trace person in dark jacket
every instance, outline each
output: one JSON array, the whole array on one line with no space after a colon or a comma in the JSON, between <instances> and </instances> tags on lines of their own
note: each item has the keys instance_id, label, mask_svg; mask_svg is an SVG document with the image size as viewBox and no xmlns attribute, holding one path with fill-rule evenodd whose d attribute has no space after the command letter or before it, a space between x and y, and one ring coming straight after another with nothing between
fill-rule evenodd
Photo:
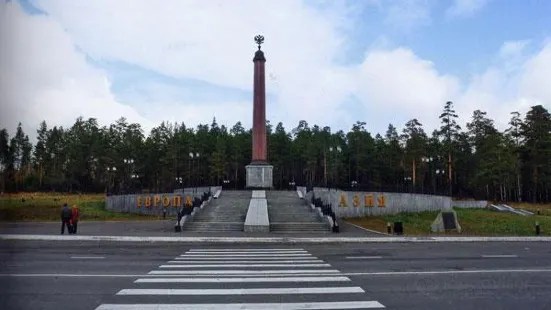
<instances>
[{"instance_id":1,"label":"person in dark jacket","mask_svg":"<svg viewBox=\"0 0 551 310\"><path fill-rule=\"evenodd\" d=\"M62 226L61 227L61 234L64 234L65 228L66 225L69 234L71 231L70 221L71 221L72 214L71 210L66 203L65 203L62 208L61 213Z\"/></svg>"},{"instance_id":2,"label":"person in dark jacket","mask_svg":"<svg viewBox=\"0 0 551 310\"><path fill-rule=\"evenodd\" d=\"M76 234L77 230L77 226L79 218L79 208L75 205L73 205L71 209L71 232L72 234Z\"/></svg>"}]
</instances>

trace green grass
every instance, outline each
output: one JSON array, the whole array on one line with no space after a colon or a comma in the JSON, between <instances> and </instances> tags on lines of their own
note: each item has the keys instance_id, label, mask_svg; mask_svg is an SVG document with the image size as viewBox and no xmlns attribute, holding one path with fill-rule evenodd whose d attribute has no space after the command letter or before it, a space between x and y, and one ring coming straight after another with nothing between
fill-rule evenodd
<instances>
[{"instance_id":1,"label":"green grass","mask_svg":"<svg viewBox=\"0 0 551 310\"><path fill-rule=\"evenodd\" d=\"M461 235L500 236L530 236L535 235L535 222L539 221L542 235L551 236L551 215L545 215L523 216L493 211L486 209L455 209L462 231ZM404 227L404 234L413 236L440 235L447 235L444 233L431 233L430 227L439 212L421 212L419 213L403 213L394 215L379 216L345 219L354 224L370 229L382 232L386 232L386 223L401 221ZM451 232L452 235L459 235L455 232Z\"/></svg>"},{"instance_id":2,"label":"green grass","mask_svg":"<svg viewBox=\"0 0 551 310\"><path fill-rule=\"evenodd\" d=\"M80 208L80 220L96 220L100 221L109 220L147 220L158 219L158 216L153 216L114 212L105 210L105 196L102 194L78 195L55 194L43 193L24 193L26 194L0 195L0 221L58 221L60 217L61 207L66 202L69 206L76 205Z\"/></svg>"}]
</instances>

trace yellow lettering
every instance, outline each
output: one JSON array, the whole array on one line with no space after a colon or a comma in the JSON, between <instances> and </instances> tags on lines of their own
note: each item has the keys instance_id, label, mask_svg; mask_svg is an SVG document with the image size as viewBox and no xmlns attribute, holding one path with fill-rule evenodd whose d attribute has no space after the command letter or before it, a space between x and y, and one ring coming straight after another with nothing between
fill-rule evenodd
<instances>
[{"instance_id":1,"label":"yellow lettering","mask_svg":"<svg viewBox=\"0 0 551 310\"><path fill-rule=\"evenodd\" d=\"M165 208L170 206L170 198L167 196L163 196L162 201L163 208L164 206Z\"/></svg>"},{"instance_id":2,"label":"yellow lettering","mask_svg":"<svg viewBox=\"0 0 551 310\"><path fill-rule=\"evenodd\" d=\"M360 203L360 198L359 194L355 194L353 197L353 206L355 207L359 207Z\"/></svg>"},{"instance_id":3,"label":"yellow lettering","mask_svg":"<svg viewBox=\"0 0 551 310\"><path fill-rule=\"evenodd\" d=\"M172 204L174 208L180 207L182 202L181 200L181 196L175 195L174 194Z\"/></svg>"},{"instance_id":4,"label":"yellow lettering","mask_svg":"<svg viewBox=\"0 0 551 310\"><path fill-rule=\"evenodd\" d=\"M159 195L155 195L154 198L153 206L156 207L158 206L161 200L161 197Z\"/></svg>"},{"instance_id":5,"label":"yellow lettering","mask_svg":"<svg viewBox=\"0 0 551 310\"><path fill-rule=\"evenodd\" d=\"M348 207L346 200L345 194L341 194L340 200L339 202L339 206L342 207Z\"/></svg>"},{"instance_id":6,"label":"yellow lettering","mask_svg":"<svg viewBox=\"0 0 551 310\"><path fill-rule=\"evenodd\" d=\"M378 207L381 208L385 207L385 197L383 195L379 195L378 198Z\"/></svg>"},{"instance_id":7,"label":"yellow lettering","mask_svg":"<svg viewBox=\"0 0 551 310\"><path fill-rule=\"evenodd\" d=\"M142 196L138 196L137 199L137 206L138 208L142 207L143 202L143 198Z\"/></svg>"},{"instance_id":8,"label":"yellow lettering","mask_svg":"<svg viewBox=\"0 0 551 310\"><path fill-rule=\"evenodd\" d=\"M374 202L374 198L373 194L367 194L365 195L364 196L364 203L365 207L374 207L375 203Z\"/></svg>"},{"instance_id":9,"label":"yellow lettering","mask_svg":"<svg viewBox=\"0 0 551 310\"><path fill-rule=\"evenodd\" d=\"M149 208L150 206L151 208L151 197L149 196L148 195L145 199L145 207Z\"/></svg>"},{"instance_id":10,"label":"yellow lettering","mask_svg":"<svg viewBox=\"0 0 551 310\"><path fill-rule=\"evenodd\" d=\"M189 196L186 196L185 206L186 205L188 207L192 207L193 203L192 205L192 201L191 196L187 195Z\"/></svg>"}]
</instances>

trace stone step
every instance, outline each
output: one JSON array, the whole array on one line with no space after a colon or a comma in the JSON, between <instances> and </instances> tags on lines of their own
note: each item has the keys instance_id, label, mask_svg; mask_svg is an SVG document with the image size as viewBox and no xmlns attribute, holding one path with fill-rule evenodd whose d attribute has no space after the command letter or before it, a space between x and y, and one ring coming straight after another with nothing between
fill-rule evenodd
<instances>
[{"instance_id":1,"label":"stone step","mask_svg":"<svg viewBox=\"0 0 551 310\"><path fill-rule=\"evenodd\" d=\"M270 225L270 230L273 231L329 231L329 227L324 223L297 222L290 222L284 223L272 222Z\"/></svg>"},{"instance_id":2,"label":"stone step","mask_svg":"<svg viewBox=\"0 0 551 310\"><path fill-rule=\"evenodd\" d=\"M204 227L202 228L195 228L191 229L187 228L182 228L182 231L195 232L242 232L244 228L226 227L215 228L209 227Z\"/></svg>"},{"instance_id":3,"label":"stone step","mask_svg":"<svg viewBox=\"0 0 551 310\"><path fill-rule=\"evenodd\" d=\"M224 223L231 222L237 222L244 223L244 219L226 218L221 218L203 219L198 219L194 218L193 221L194 222L210 223L215 222L226 222Z\"/></svg>"},{"instance_id":4,"label":"stone step","mask_svg":"<svg viewBox=\"0 0 551 310\"><path fill-rule=\"evenodd\" d=\"M205 232L212 231L243 231L244 227L244 225L240 223L234 224L230 224L224 223L216 225L211 224L213 223L203 224L205 225L199 224L199 225L191 223L186 223L182 228L182 230L187 231L207 231Z\"/></svg>"}]
</instances>

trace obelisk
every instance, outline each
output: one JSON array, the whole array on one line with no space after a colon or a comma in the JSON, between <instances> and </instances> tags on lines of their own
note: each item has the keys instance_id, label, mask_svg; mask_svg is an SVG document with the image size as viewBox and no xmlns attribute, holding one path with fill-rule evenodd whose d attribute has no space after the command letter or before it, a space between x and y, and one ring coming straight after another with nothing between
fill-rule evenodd
<instances>
[{"instance_id":1,"label":"obelisk","mask_svg":"<svg viewBox=\"0 0 551 310\"><path fill-rule=\"evenodd\" d=\"M273 166L268 164L267 149L266 124L265 86L265 64L266 60L260 46L264 41L264 36L258 35L254 38L259 47L253 59L254 67L253 98L253 116L252 139L252 160L250 165L246 166L246 188L271 188L273 184L272 178Z\"/></svg>"}]
</instances>

